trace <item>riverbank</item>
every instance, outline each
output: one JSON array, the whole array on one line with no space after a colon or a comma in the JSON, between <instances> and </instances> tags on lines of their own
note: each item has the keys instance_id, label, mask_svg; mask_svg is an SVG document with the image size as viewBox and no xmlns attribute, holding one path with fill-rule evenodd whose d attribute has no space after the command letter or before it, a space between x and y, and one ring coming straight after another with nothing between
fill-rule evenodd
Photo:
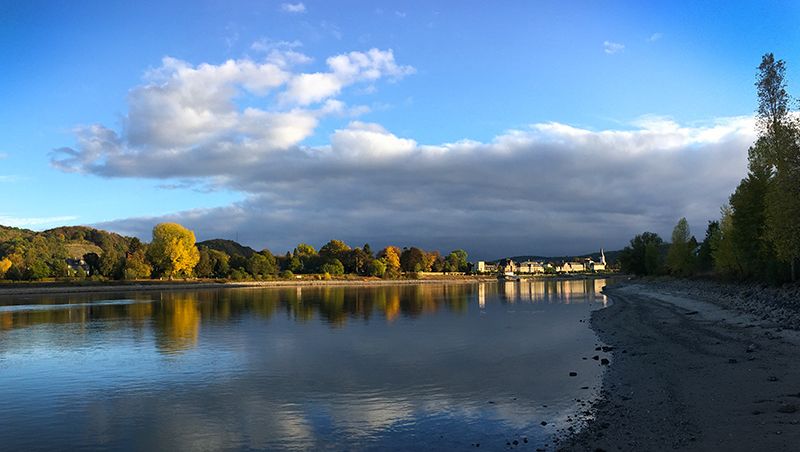
<instances>
[{"instance_id":1,"label":"riverbank","mask_svg":"<svg viewBox=\"0 0 800 452\"><path fill-rule=\"evenodd\" d=\"M439 284L472 284L482 282L497 282L496 278L473 276L455 276L450 277L411 279L381 279L373 278L318 280L309 278L289 280L245 281L206 281L198 280L176 281L159 281L155 280L124 282L117 281L109 282L95 282L80 284L36 283L17 285L0 286L0 298L5 296L85 293L108 292L123 292L218 289L235 288L303 287L320 286L375 286L398 285Z\"/></svg>"},{"instance_id":2,"label":"riverbank","mask_svg":"<svg viewBox=\"0 0 800 452\"><path fill-rule=\"evenodd\" d=\"M771 289L697 281L633 281L606 289L613 302L608 308L592 313L591 325L605 344L612 348L606 356L612 362L602 382L601 398L575 420L571 430L562 431L559 449L571 451L598 450L794 450L800 439L800 382L796 377L800 372L800 332L786 328L796 328L794 313L799 312L796 288Z\"/></svg>"}]
</instances>

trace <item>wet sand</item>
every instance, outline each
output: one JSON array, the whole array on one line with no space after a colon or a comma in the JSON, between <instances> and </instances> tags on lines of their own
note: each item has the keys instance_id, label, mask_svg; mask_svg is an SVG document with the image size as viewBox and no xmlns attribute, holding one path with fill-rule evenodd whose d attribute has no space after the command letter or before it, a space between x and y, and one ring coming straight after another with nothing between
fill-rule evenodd
<instances>
[{"instance_id":1,"label":"wet sand","mask_svg":"<svg viewBox=\"0 0 800 452\"><path fill-rule=\"evenodd\" d=\"M591 325L602 341L614 349L603 355L612 361L604 376L601 397L573 426L576 435L562 430L558 448L562 450L592 451L699 450L749 451L762 450L797 450L800 445L800 332L785 329L778 323L738 311L649 284L627 283L605 290L613 302L611 307L592 313Z\"/></svg>"}]
</instances>

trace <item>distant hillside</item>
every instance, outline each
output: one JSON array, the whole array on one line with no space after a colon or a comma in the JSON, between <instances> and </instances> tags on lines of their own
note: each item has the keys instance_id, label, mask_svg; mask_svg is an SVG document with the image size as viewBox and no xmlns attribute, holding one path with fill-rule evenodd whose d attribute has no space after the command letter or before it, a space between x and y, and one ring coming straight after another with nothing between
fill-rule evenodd
<instances>
[{"instance_id":1,"label":"distant hillside","mask_svg":"<svg viewBox=\"0 0 800 452\"><path fill-rule=\"evenodd\" d=\"M255 250L247 246L242 245L232 240L220 239L213 239L196 243L198 247L204 246L214 250L221 251L231 256L237 254L248 258L257 252Z\"/></svg>"},{"instance_id":2,"label":"distant hillside","mask_svg":"<svg viewBox=\"0 0 800 452\"><path fill-rule=\"evenodd\" d=\"M566 261L577 259L590 258L595 261L600 261L600 252L580 255L558 256L540 256L526 255L509 257L516 262L520 262L529 260L532 261L555 262ZM611 265L616 263L621 250L616 250L612 251L604 251L607 263Z\"/></svg>"}]
</instances>

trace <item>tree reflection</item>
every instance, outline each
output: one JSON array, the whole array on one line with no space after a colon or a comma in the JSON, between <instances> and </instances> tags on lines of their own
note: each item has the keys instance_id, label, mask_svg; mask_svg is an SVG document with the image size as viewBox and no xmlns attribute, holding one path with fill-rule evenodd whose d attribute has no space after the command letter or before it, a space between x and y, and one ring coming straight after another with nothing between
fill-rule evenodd
<instances>
[{"instance_id":1,"label":"tree reflection","mask_svg":"<svg viewBox=\"0 0 800 452\"><path fill-rule=\"evenodd\" d=\"M588 280L545 281L539 280L474 284L423 284L343 287L245 288L215 290L148 292L102 295L90 294L8 299L0 304L0 342L4 338L3 332L45 324L63 324L82 331L104 331L126 328L140 332L136 336L143 337L151 328L157 349L165 353L177 353L193 349L201 339L200 331L204 324L224 323L247 318L256 318L268 321L277 313L284 313L296 322L305 323L315 319L334 328L340 328L355 320L364 322L381 321L389 323L405 318L412 319L435 314L443 310L460 314L469 312L470 303L483 310L488 300L497 299L506 303L526 302L573 303L592 302L605 297L598 293L606 283L604 279Z\"/></svg>"}]
</instances>

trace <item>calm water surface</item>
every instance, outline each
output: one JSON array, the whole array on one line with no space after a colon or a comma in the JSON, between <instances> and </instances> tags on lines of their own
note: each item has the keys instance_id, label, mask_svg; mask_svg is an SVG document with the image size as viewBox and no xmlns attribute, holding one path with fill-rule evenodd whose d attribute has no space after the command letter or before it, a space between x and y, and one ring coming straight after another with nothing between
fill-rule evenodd
<instances>
[{"instance_id":1,"label":"calm water surface","mask_svg":"<svg viewBox=\"0 0 800 452\"><path fill-rule=\"evenodd\" d=\"M367 449L469 449L479 442L481 449L504 449L507 441L529 439L526 447L552 445L552 433L581 408L576 401L593 398L603 368L591 359L597 339L584 320L607 301L599 291L605 280L405 286L247 289L0 298L0 449L14 450L104 448L139 450L298 449L362 450Z\"/></svg>"}]
</instances>

